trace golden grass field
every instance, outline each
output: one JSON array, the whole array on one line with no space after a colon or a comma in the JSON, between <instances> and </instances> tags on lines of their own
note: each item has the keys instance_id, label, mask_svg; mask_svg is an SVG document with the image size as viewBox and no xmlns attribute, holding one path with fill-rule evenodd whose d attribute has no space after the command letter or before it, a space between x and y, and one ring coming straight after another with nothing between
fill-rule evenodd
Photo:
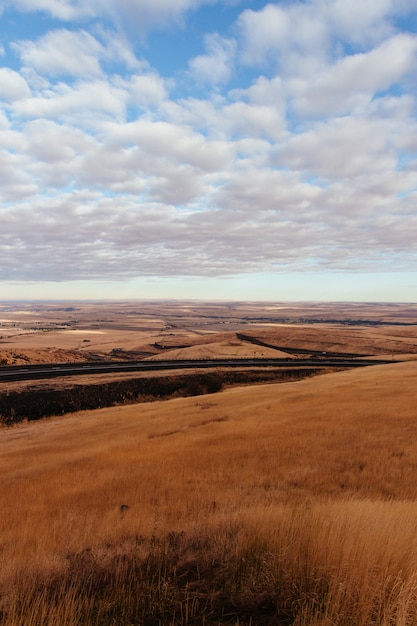
<instances>
[{"instance_id":1,"label":"golden grass field","mask_svg":"<svg viewBox=\"0 0 417 626\"><path fill-rule=\"evenodd\" d=\"M104 409L22 424L0 430L0 623L6 626L116 625L121 626L226 624L291 626L415 626L417 618L417 361L409 361L321 375L296 382L231 388L216 394ZM397 328L340 328L327 333L327 342L347 346L346 332L356 333L356 345L372 345L383 353L383 340L402 343L405 353L413 355L415 326ZM311 342L322 342L321 330L308 327ZM293 333L285 326L287 342L303 332L300 324Z\"/></svg>"}]
</instances>

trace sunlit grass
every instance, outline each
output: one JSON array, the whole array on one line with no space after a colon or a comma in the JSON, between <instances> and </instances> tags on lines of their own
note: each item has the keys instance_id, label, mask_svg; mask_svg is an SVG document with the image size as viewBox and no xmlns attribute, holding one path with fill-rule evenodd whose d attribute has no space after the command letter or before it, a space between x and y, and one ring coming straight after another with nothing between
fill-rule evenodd
<instances>
[{"instance_id":1,"label":"sunlit grass","mask_svg":"<svg viewBox=\"0 0 417 626\"><path fill-rule=\"evenodd\" d=\"M295 383L229 390L216 395L102 410L0 430L0 539L1 561L0 581L2 621L5 625L110 624L292 624L296 626L364 625L401 626L417 624L417 475L416 364L410 363L323 376Z\"/></svg>"}]
</instances>

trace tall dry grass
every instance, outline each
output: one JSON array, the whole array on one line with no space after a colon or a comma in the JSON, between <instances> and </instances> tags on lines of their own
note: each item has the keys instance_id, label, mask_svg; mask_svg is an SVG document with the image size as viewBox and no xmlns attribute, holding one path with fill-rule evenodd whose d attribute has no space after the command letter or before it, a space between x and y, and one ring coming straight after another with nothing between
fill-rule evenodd
<instances>
[{"instance_id":1,"label":"tall dry grass","mask_svg":"<svg viewBox=\"0 0 417 626\"><path fill-rule=\"evenodd\" d=\"M417 363L406 363L323 376L295 383L229 390L218 395L96 411L0 431L0 555L0 622L8 626L84 624L267 624L303 626L369 626L410 626L417 623L417 507L416 496L417 434L415 378Z\"/></svg>"}]
</instances>

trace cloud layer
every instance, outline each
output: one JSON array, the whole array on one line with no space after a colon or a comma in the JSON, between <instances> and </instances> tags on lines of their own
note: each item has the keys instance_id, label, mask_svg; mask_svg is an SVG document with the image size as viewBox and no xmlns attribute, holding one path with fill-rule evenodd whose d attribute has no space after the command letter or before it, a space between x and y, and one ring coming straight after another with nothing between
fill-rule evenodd
<instances>
[{"instance_id":1,"label":"cloud layer","mask_svg":"<svg viewBox=\"0 0 417 626\"><path fill-rule=\"evenodd\" d=\"M124 280L140 276L215 276L272 271L305 271L315 269L397 271L410 269L416 261L417 221L417 124L416 120L417 34L406 25L415 23L414 0L334 0L266 3L256 10L245 7L247 3L188 0L104 0L18 0L2 3L4 20L17 20L16 11L33 16L38 28L11 36L3 48L0 88L0 280L46 281L84 279ZM219 29L201 32L199 50L189 50L187 58L169 75L151 60L152 33L163 28L182 43L188 26L203 7L219 12ZM234 18L225 24L220 17L227 11Z\"/></svg>"}]
</instances>

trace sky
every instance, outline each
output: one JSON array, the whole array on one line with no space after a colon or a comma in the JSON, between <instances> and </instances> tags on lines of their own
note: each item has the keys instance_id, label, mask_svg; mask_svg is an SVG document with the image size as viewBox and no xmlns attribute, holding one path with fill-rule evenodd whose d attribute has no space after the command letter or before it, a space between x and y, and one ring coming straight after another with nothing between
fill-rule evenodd
<instances>
[{"instance_id":1,"label":"sky","mask_svg":"<svg viewBox=\"0 0 417 626\"><path fill-rule=\"evenodd\" d=\"M121 0L0 0L0 299L194 299L301 301L417 301L417 4L415 0Z\"/></svg>"}]
</instances>

